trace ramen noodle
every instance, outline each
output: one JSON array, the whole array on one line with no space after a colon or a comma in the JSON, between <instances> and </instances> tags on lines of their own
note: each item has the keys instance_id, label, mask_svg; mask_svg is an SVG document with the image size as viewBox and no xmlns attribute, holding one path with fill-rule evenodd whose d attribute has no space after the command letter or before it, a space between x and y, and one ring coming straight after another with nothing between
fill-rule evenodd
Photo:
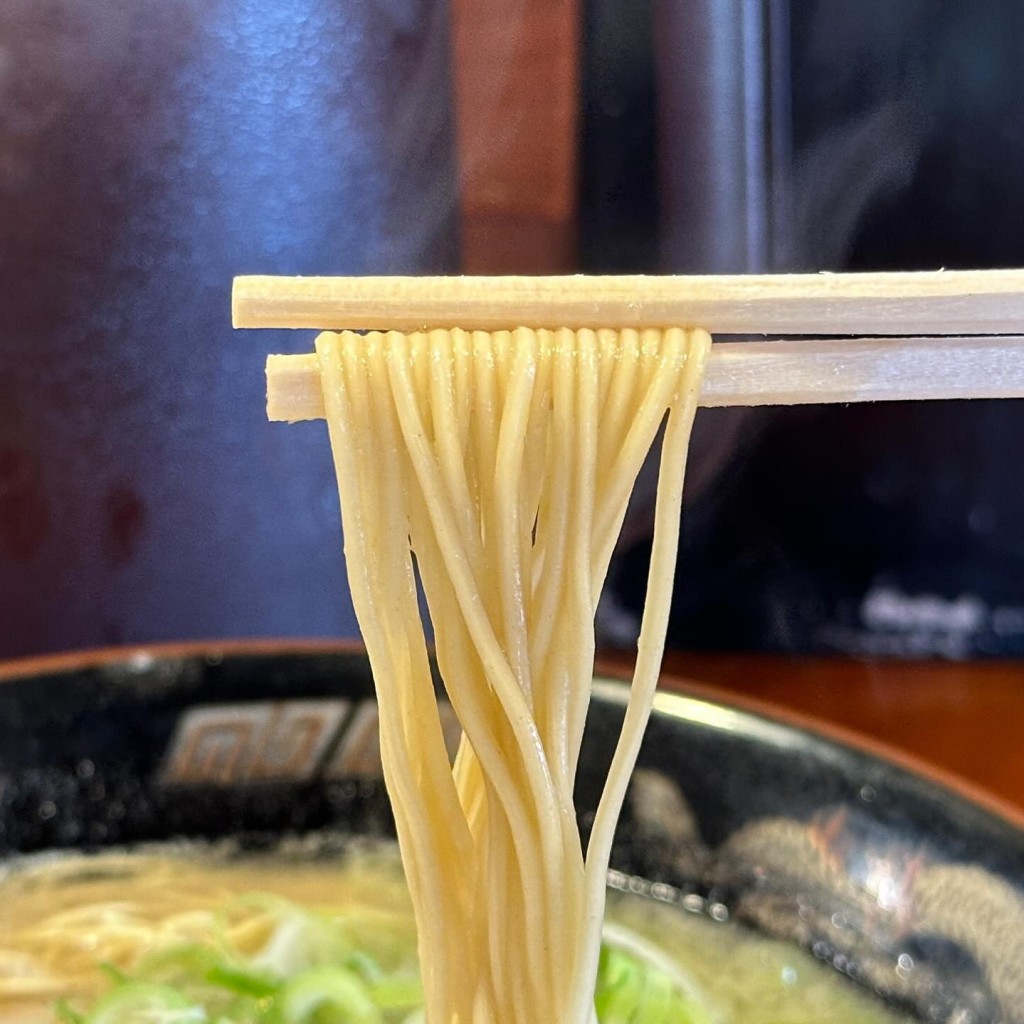
<instances>
[{"instance_id":1,"label":"ramen noodle","mask_svg":"<svg viewBox=\"0 0 1024 1024\"><path fill-rule=\"evenodd\" d=\"M382 760L417 922L428 1021L449 1024L515 1024L592 1020L607 867L613 831L653 698L669 613L687 445L711 337L699 330L520 330L495 332L323 333L317 340L325 407L338 478L350 590L374 674L380 708ZM573 803L573 787L593 674L595 609L633 485L663 422L665 427L648 593L628 709L585 854ZM420 585L434 628L437 660L448 696L465 733L451 770L437 710L420 609Z\"/></svg>"}]
</instances>

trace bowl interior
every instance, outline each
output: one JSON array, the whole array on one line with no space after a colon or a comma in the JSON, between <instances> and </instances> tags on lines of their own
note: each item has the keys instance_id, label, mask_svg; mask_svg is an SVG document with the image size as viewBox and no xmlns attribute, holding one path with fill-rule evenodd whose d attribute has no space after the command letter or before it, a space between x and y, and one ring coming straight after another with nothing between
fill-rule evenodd
<instances>
[{"instance_id":1,"label":"bowl interior","mask_svg":"<svg viewBox=\"0 0 1024 1024\"><path fill-rule=\"evenodd\" d=\"M686 691L660 695L637 766L613 852L610 884L742 923L802 946L885 999L930 1021L1024 1021L1024 835L1015 824L922 776L858 748L773 718ZM8 678L0 688L0 857L54 848L96 848L183 837L233 837L247 847L272 846L281 836L323 829L386 836L393 828L380 770L372 680L362 652L336 649L223 650L207 649L82 659L75 667L44 664ZM577 788L577 811L585 837L625 706L626 689L620 681L596 680ZM446 732L454 745L459 728L449 712Z\"/></svg>"}]
</instances>

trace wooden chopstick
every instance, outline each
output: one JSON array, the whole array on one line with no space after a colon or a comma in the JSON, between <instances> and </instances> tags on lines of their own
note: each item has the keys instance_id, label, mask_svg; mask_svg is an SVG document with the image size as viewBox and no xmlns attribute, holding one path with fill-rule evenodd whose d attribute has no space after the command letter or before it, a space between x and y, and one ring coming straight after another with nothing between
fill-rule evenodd
<instances>
[{"instance_id":1,"label":"wooden chopstick","mask_svg":"<svg viewBox=\"0 0 1024 1024\"><path fill-rule=\"evenodd\" d=\"M713 334L844 335L940 335L1015 334L1024 332L1024 270L845 274L755 275L691 277L661 276L308 278L238 277L233 284L233 320L236 327L421 330L435 327L495 330L516 327L702 327Z\"/></svg>"},{"instance_id":2,"label":"wooden chopstick","mask_svg":"<svg viewBox=\"0 0 1024 1024\"><path fill-rule=\"evenodd\" d=\"M908 338L861 338L846 340L793 340L739 343L713 343L700 399L702 407L868 402L886 400L1024 397L1024 335ZM317 356L311 355L270 355L267 360L267 413L269 420L290 422L323 418L324 410Z\"/></svg>"}]
</instances>

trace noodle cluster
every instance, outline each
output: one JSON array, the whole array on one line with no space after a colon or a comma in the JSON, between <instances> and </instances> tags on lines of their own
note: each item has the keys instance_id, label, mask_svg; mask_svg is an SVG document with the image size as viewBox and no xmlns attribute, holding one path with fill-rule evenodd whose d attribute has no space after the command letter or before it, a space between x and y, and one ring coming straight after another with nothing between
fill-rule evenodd
<instances>
[{"instance_id":1,"label":"noodle cluster","mask_svg":"<svg viewBox=\"0 0 1024 1024\"><path fill-rule=\"evenodd\" d=\"M505 332L323 333L317 341L326 409L338 477L350 588L378 688L383 763L417 922L429 1024L526 1024L591 1021L611 838L653 699L668 620L687 444L710 339L702 330L519 330ZM593 674L595 609L634 482L666 416L652 561L636 669L627 713L585 854L573 806L573 789ZM420 612L420 587L434 627L438 667L464 734L453 768L447 759Z\"/></svg>"}]
</instances>

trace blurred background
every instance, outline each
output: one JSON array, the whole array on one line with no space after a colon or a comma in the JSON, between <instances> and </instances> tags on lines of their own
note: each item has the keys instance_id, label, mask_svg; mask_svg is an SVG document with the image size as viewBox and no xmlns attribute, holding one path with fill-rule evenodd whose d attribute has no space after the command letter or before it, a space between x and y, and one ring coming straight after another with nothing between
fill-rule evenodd
<instances>
[{"instance_id":1,"label":"blurred background","mask_svg":"<svg viewBox=\"0 0 1024 1024\"><path fill-rule=\"evenodd\" d=\"M232 333L228 299L234 274L718 272L1014 266L1024 261L1024 5L1011 0L352 0L4 0L0 8L0 658L111 644L209 637L356 635L345 589L337 501L324 424L270 425L263 419L264 355L309 349L308 332ZM1024 488L1016 471L1024 407L1004 401L700 412L695 442L670 643L674 648L963 658L1024 654ZM600 619L603 639L628 648L634 638L646 567L650 490L642 486Z\"/></svg>"}]
</instances>

